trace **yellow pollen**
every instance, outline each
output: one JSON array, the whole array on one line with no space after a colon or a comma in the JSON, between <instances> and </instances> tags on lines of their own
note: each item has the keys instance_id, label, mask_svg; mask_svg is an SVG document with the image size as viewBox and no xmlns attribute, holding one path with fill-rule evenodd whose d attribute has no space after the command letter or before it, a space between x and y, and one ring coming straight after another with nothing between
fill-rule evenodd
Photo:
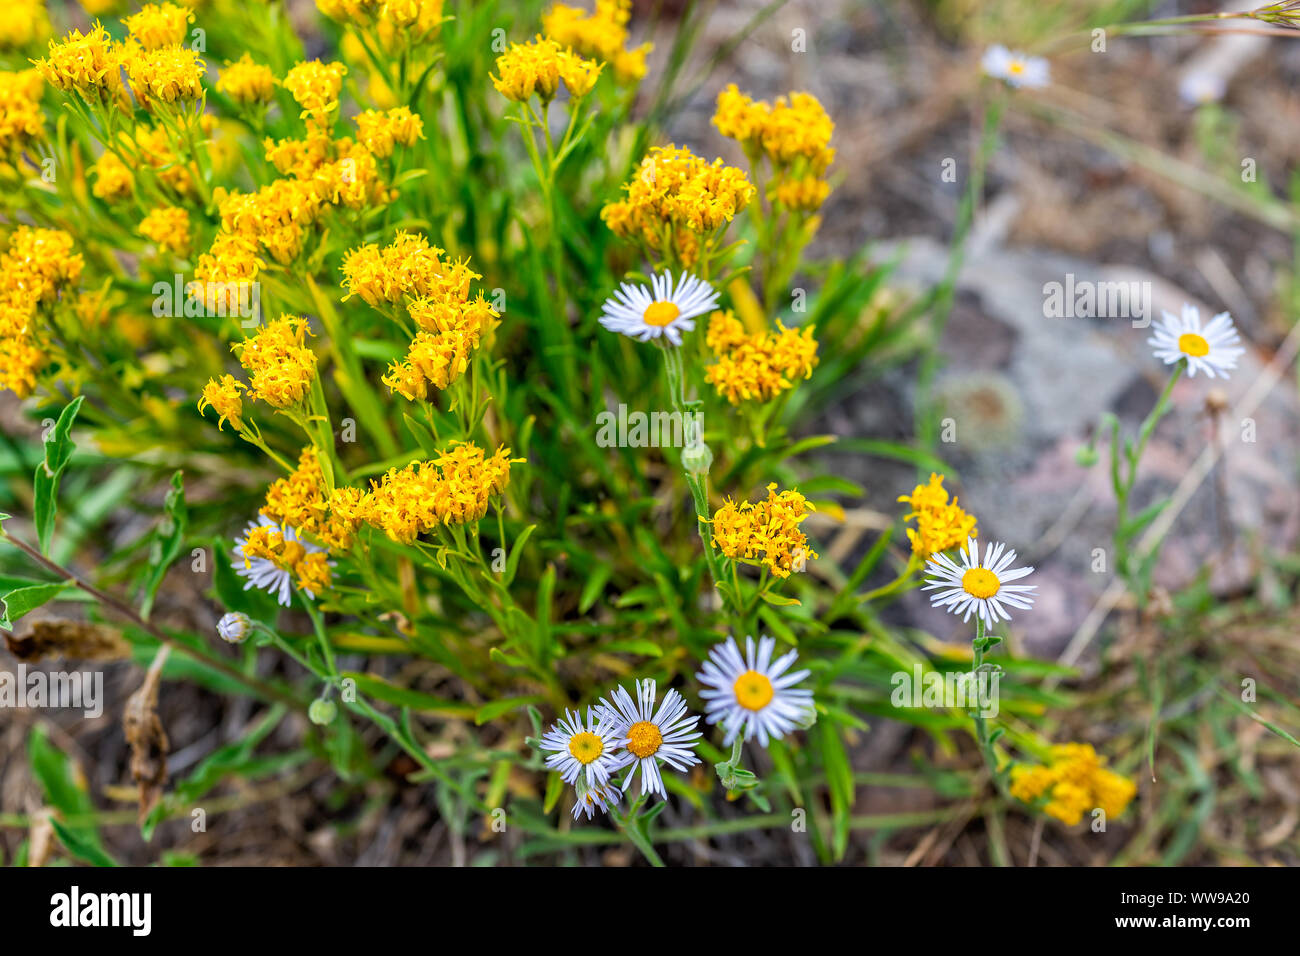
<instances>
[{"instance_id":1,"label":"yellow pollen","mask_svg":"<svg viewBox=\"0 0 1300 956\"><path fill-rule=\"evenodd\" d=\"M628 738L627 749L640 759L653 755L661 746L663 739L660 730L654 723L647 721L641 721L631 726L628 731Z\"/></svg>"},{"instance_id":2,"label":"yellow pollen","mask_svg":"<svg viewBox=\"0 0 1300 956\"><path fill-rule=\"evenodd\" d=\"M643 319L648 325L662 327L668 325L680 315L680 308L671 301L656 301L647 307L643 315Z\"/></svg>"},{"instance_id":3,"label":"yellow pollen","mask_svg":"<svg viewBox=\"0 0 1300 956\"><path fill-rule=\"evenodd\" d=\"M977 598L985 599L996 595L1000 589L1000 582L995 574L987 569L979 568L971 568L964 573L962 580L962 587L969 594Z\"/></svg>"},{"instance_id":4,"label":"yellow pollen","mask_svg":"<svg viewBox=\"0 0 1300 956\"><path fill-rule=\"evenodd\" d=\"M1008 68L1009 72L1013 74L1019 74L1023 72L1025 68L1025 66L1023 62L1019 60L1013 60L1009 63Z\"/></svg>"},{"instance_id":5,"label":"yellow pollen","mask_svg":"<svg viewBox=\"0 0 1300 956\"><path fill-rule=\"evenodd\" d=\"M568 749L572 756L584 765L589 764L600 756L603 752L603 743L600 737L590 732L583 732L573 736L570 741Z\"/></svg>"},{"instance_id":6,"label":"yellow pollen","mask_svg":"<svg viewBox=\"0 0 1300 956\"><path fill-rule=\"evenodd\" d=\"M764 675L754 670L747 670L738 677L733 686L737 702L741 707L753 711L760 711L773 699L774 691L771 681Z\"/></svg>"},{"instance_id":7,"label":"yellow pollen","mask_svg":"<svg viewBox=\"0 0 1300 956\"><path fill-rule=\"evenodd\" d=\"M1209 344L1205 338L1198 334L1189 332L1181 335L1178 341L1179 350L1190 357L1201 357L1207 355L1210 350Z\"/></svg>"}]
</instances>

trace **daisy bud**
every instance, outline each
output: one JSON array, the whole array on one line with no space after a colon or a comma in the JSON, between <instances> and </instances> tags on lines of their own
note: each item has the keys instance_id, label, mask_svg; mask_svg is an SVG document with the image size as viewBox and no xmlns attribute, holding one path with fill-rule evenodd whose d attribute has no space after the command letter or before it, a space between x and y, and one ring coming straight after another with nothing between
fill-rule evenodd
<instances>
[{"instance_id":1,"label":"daisy bud","mask_svg":"<svg viewBox=\"0 0 1300 956\"><path fill-rule=\"evenodd\" d=\"M309 705L308 716L312 723L318 726L325 726L333 722L337 715L337 706L333 701L321 698L317 698Z\"/></svg>"},{"instance_id":2,"label":"daisy bud","mask_svg":"<svg viewBox=\"0 0 1300 956\"><path fill-rule=\"evenodd\" d=\"M252 629L252 621L247 615L240 612L232 612L224 615L217 624L217 630L220 637L231 644L239 644L246 640Z\"/></svg>"},{"instance_id":3,"label":"daisy bud","mask_svg":"<svg viewBox=\"0 0 1300 956\"><path fill-rule=\"evenodd\" d=\"M1083 468L1089 468L1096 464L1099 458L1096 448L1093 444L1089 444L1078 449L1075 455L1075 460L1078 465Z\"/></svg>"},{"instance_id":4,"label":"daisy bud","mask_svg":"<svg viewBox=\"0 0 1300 956\"><path fill-rule=\"evenodd\" d=\"M708 445L700 439L683 448L681 459L684 470L691 475L707 475L713 462L713 455Z\"/></svg>"}]
</instances>

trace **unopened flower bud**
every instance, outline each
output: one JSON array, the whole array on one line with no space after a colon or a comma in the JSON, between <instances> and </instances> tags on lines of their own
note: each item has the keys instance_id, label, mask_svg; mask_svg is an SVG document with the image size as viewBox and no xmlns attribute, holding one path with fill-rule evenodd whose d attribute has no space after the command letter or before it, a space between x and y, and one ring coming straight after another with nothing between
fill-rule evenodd
<instances>
[{"instance_id":1,"label":"unopened flower bud","mask_svg":"<svg viewBox=\"0 0 1300 956\"><path fill-rule=\"evenodd\" d=\"M333 701L322 698L318 698L309 705L308 716L312 723L319 726L324 726L333 722L337 715L337 706Z\"/></svg>"},{"instance_id":2,"label":"unopened flower bud","mask_svg":"<svg viewBox=\"0 0 1300 956\"><path fill-rule=\"evenodd\" d=\"M682 465L687 474L694 475L707 475L713 462L713 455L708 445L700 439L684 447L682 454Z\"/></svg>"},{"instance_id":3,"label":"unopened flower bud","mask_svg":"<svg viewBox=\"0 0 1300 956\"><path fill-rule=\"evenodd\" d=\"M246 640L252 629L252 621L246 614L239 612L230 612L221 617L217 625L218 634L224 640L232 644L239 644Z\"/></svg>"}]
</instances>

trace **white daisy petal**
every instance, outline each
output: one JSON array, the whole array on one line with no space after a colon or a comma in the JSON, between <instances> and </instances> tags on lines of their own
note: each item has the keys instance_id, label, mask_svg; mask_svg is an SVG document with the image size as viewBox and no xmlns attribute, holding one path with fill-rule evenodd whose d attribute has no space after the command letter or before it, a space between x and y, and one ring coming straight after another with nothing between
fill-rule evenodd
<instances>
[{"instance_id":1,"label":"white daisy petal","mask_svg":"<svg viewBox=\"0 0 1300 956\"><path fill-rule=\"evenodd\" d=\"M1033 567L1008 569L1017 554L1002 543L989 542L981 561L978 542L973 538L969 538L961 550L962 567L940 554L932 556L927 565L928 576L922 589L937 592L930 597L932 607L948 609L967 623L974 614L990 628L1000 620L1012 620L1003 604L1019 609L1032 607L1035 585L1008 585L1010 581L1018 580L1032 573Z\"/></svg>"},{"instance_id":2,"label":"white daisy petal","mask_svg":"<svg viewBox=\"0 0 1300 956\"><path fill-rule=\"evenodd\" d=\"M616 747L624 749L620 759L633 766L622 785L624 793L630 788L637 771L641 770L641 793L667 797L659 762L667 763L676 770L683 771L701 761L693 752L703 734L694 730L699 719L698 715L690 715L684 700L676 690L668 690L656 712L656 683L652 680L636 680L636 700L621 686L616 687L608 699L601 698L600 707L609 720Z\"/></svg>"},{"instance_id":3,"label":"white daisy petal","mask_svg":"<svg viewBox=\"0 0 1300 956\"><path fill-rule=\"evenodd\" d=\"M1245 353L1245 349L1234 344L1241 341L1228 312L1219 313L1202 326L1198 309L1190 304L1184 304L1179 317L1163 310L1161 320L1153 325L1152 334L1147 340L1153 351L1153 356L1168 365L1186 360L1189 378L1202 371L1209 378L1228 378L1228 372L1236 367L1237 359Z\"/></svg>"},{"instance_id":4,"label":"white daisy petal","mask_svg":"<svg viewBox=\"0 0 1300 956\"><path fill-rule=\"evenodd\" d=\"M714 646L696 678L706 688L699 693L706 704L706 721L710 724L721 724L726 733L725 743L729 744L742 734L745 741L757 738L765 748L771 739L778 739L798 728L813 711L812 691L790 686L810 675L808 670L786 673L797 657L797 652L789 652L774 662L772 658L776 643L772 637L761 637L756 647L753 637L747 637L743 656L733 636Z\"/></svg>"},{"instance_id":5,"label":"white daisy petal","mask_svg":"<svg viewBox=\"0 0 1300 956\"><path fill-rule=\"evenodd\" d=\"M676 281L669 271L651 276L651 288L624 282L604 304L599 322L607 330L620 333L644 342L662 337L675 346L681 346L682 333L695 330L695 319L717 308L719 295L710 284L699 278L683 272Z\"/></svg>"}]
</instances>

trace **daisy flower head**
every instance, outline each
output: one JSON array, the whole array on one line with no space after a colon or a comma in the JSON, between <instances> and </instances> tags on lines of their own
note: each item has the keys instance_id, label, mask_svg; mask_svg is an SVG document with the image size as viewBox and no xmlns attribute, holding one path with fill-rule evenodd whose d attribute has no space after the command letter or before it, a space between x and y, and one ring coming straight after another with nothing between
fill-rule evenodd
<instances>
[{"instance_id":1,"label":"daisy flower head","mask_svg":"<svg viewBox=\"0 0 1300 956\"><path fill-rule=\"evenodd\" d=\"M1228 370L1234 369L1238 358L1245 352L1245 348L1233 347L1241 340L1228 312L1219 313L1202 326L1198 309L1190 304L1183 304L1180 317L1162 310L1162 321L1156 323L1148 342L1153 348L1154 356L1169 365L1186 358L1189 376L1194 376L1199 369L1209 377L1228 377Z\"/></svg>"},{"instance_id":2,"label":"daisy flower head","mask_svg":"<svg viewBox=\"0 0 1300 956\"><path fill-rule=\"evenodd\" d=\"M662 798L667 798L659 762L683 772L701 761L693 752L702 733L693 731L700 717L688 714L686 702L676 690L669 689L656 712L656 683L652 680L636 680L636 701L625 689L619 685L611 695L613 703L602 698L601 705L615 720L618 745L626 750L633 768L622 784L625 793L630 787L639 767L641 772L641 794L658 794Z\"/></svg>"},{"instance_id":3,"label":"daisy flower head","mask_svg":"<svg viewBox=\"0 0 1300 956\"><path fill-rule=\"evenodd\" d=\"M1012 51L1001 45L994 45L986 51L981 61L982 70L987 76L1004 81L1013 88L1043 88L1050 84L1050 68L1047 60L1040 57L1033 57L1017 51Z\"/></svg>"},{"instance_id":4,"label":"daisy flower head","mask_svg":"<svg viewBox=\"0 0 1300 956\"><path fill-rule=\"evenodd\" d=\"M706 702L706 719L709 724L721 723L726 731L726 743L731 744L739 734L747 741L757 737L764 748L773 739L779 739L807 722L813 714L812 691L792 686L809 676L810 670L789 671L798 654L793 650L773 661L776 640L771 637L761 637L756 646L753 637L747 637L744 656L733 636L716 645L709 651L709 657L696 677L707 688L699 694Z\"/></svg>"},{"instance_id":5,"label":"daisy flower head","mask_svg":"<svg viewBox=\"0 0 1300 956\"><path fill-rule=\"evenodd\" d=\"M610 775L628 764L631 758L617 753L618 748L615 717L603 708L588 707L585 723L579 711L568 711L541 739L538 748L551 753L546 759L547 767L560 772L565 783L574 784L582 775L586 788L605 787L610 783Z\"/></svg>"},{"instance_id":6,"label":"daisy flower head","mask_svg":"<svg viewBox=\"0 0 1300 956\"><path fill-rule=\"evenodd\" d=\"M696 318L712 311L717 307L719 295L710 284L683 271L675 285L671 271L652 276L652 287L625 282L604 304L600 322L608 330L621 333L644 342L662 337L675 346L681 346L681 333L694 330Z\"/></svg>"},{"instance_id":7,"label":"daisy flower head","mask_svg":"<svg viewBox=\"0 0 1300 956\"><path fill-rule=\"evenodd\" d=\"M233 567L238 575L246 579L244 590L256 588L275 595L281 606L289 607L293 584L310 599L315 599L316 593L329 587L331 562L326 549L305 538L295 528L280 524L262 514L257 522L248 524L243 537L235 540Z\"/></svg>"},{"instance_id":8,"label":"daisy flower head","mask_svg":"<svg viewBox=\"0 0 1300 956\"><path fill-rule=\"evenodd\" d=\"M937 590L931 597L931 606L950 609L955 614L964 614L963 620L968 621L973 614L991 628L1001 619L1010 620L1010 616L1003 604L1026 610L1032 606L1035 585L1016 585L1008 584L1032 573L1033 567L1011 568L1016 556L1015 550L1007 550L1004 543L989 541L981 561L978 541L970 536L960 553L961 565L943 553L931 554L926 567L933 576L928 578L923 590Z\"/></svg>"},{"instance_id":9,"label":"daisy flower head","mask_svg":"<svg viewBox=\"0 0 1300 956\"><path fill-rule=\"evenodd\" d=\"M584 812L588 820L593 819L596 811L607 814L611 806L616 806L620 801L621 795L617 786L612 783L601 785L589 786L579 777L576 789L576 795L573 811L573 818L577 821Z\"/></svg>"}]
</instances>

